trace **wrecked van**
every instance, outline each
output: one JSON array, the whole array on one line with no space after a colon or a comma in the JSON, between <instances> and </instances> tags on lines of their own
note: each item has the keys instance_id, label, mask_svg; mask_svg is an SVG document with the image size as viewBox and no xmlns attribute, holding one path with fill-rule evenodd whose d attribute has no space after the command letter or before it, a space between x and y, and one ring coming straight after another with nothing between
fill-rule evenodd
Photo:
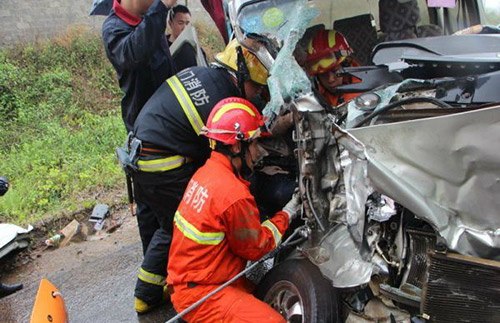
<instances>
[{"instance_id":1,"label":"wrecked van","mask_svg":"<svg viewBox=\"0 0 500 323\"><path fill-rule=\"evenodd\" d=\"M290 322L500 322L500 90L500 37L495 27L486 27L482 1L369 0L229 0L224 10L234 36L255 54L270 71L269 87L271 98L264 111L271 128L279 116L290 111L293 115L293 157L296 164L298 184L303 203L303 216L293 226L300 236L276 256L258 286L257 295L283 315ZM318 25L341 31L354 49L361 67L346 68L344 72L358 78L361 82L341 87L342 92L362 93L355 99L336 107L322 105L309 79L299 64L301 48Z\"/></svg>"}]
</instances>

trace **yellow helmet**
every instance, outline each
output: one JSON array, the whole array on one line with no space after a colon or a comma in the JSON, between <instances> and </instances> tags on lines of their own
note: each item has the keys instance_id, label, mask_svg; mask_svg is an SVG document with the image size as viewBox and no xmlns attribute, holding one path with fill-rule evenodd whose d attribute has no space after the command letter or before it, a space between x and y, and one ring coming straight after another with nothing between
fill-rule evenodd
<instances>
[{"instance_id":1,"label":"yellow helmet","mask_svg":"<svg viewBox=\"0 0 500 323\"><path fill-rule=\"evenodd\" d=\"M267 85L268 71L255 55L242 46L242 50L245 61L248 71L250 75L250 79L255 82L262 85ZM240 46L236 39L232 39L226 47L222 52L216 54L215 58L217 62L223 65L223 66L232 70L235 72L239 72L237 63L238 61L238 56L237 47Z\"/></svg>"}]
</instances>

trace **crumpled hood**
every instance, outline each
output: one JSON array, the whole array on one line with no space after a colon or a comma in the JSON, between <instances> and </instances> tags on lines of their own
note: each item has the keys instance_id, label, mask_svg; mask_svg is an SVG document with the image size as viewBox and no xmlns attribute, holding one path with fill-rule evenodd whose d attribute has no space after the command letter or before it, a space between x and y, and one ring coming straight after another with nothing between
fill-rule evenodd
<instances>
[{"instance_id":1,"label":"crumpled hood","mask_svg":"<svg viewBox=\"0 0 500 323\"><path fill-rule=\"evenodd\" d=\"M366 146L366 153L368 160L368 176L376 190L387 195L432 225L445 240L448 247L458 253L500 261L500 107L485 109L440 117L353 129L348 131Z\"/></svg>"}]
</instances>

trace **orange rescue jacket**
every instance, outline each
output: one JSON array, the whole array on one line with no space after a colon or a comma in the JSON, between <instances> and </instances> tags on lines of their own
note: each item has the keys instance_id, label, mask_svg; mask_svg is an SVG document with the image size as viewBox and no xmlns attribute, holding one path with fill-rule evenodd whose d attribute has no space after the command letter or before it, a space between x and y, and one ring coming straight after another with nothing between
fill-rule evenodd
<instances>
[{"instance_id":1,"label":"orange rescue jacket","mask_svg":"<svg viewBox=\"0 0 500 323\"><path fill-rule=\"evenodd\" d=\"M347 102L357 97L360 93L353 93L337 94L333 94L329 92L320 84L319 89L320 87L320 92L324 97L330 105L330 106L335 107L345 102Z\"/></svg>"},{"instance_id":2,"label":"orange rescue jacket","mask_svg":"<svg viewBox=\"0 0 500 323\"><path fill-rule=\"evenodd\" d=\"M335 107L345 102L347 102L357 97L360 93L348 93L340 94L330 93L319 81L318 83L319 91L332 107ZM362 81L357 78L350 76L346 76L344 79L344 84L360 83ZM357 67L361 66L354 60L350 63L350 67Z\"/></svg>"},{"instance_id":3,"label":"orange rescue jacket","mask_svg":"<svg viewBox=\"0 0 500 323\"><path fill-rule=\"evenodd\" d=\"M198 170L189 183L176 213L174 220L173 238L169 255L167 284L176 286L177 284L192 283L214 285L224 283L245 268L247 260L257 260L276 247L289 224L289 218L287 213L282 211L277 212L270 220L260 223L260 216L254 199L249 190L249 183L241 178L236 176L227 157L217 152L212 152L211 156L203 167Z\"/></svg>"}]
</instances>

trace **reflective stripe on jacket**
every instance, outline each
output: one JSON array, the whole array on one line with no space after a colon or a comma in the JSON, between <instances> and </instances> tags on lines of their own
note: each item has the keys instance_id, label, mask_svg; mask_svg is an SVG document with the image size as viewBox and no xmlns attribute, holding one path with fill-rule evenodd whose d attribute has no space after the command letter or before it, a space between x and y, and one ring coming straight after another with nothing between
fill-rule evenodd
<instances>
[{"instance_id":1,"label":"reflective stripe on jacket","mask_svg":"<svg viewBox=\"0 0 500 323\"><path fill-rule=\"evenodd\" d=\"M193 67L183 70L164 82L142 109L134 125L134 134L138 139L181 156L190 157L197 161L204 161L211 155L207 137L198 135L214 106L222 99L233 96L241 96L240 91L233 82L226 70L207 67Z\"/></svg>"},{"instance_id":2,"label":"reflective stripe on jacket","mask_svg":"<svg viewBox=\"0 0 500 323\"><path fill-rule=\"evenodd\" d=\"M202 284L219 284L228 280L245 268L247 260L257 260L276 247L280 243L282 235L288 227L288 215L284 212L280 211L271 219L261 223L259 213L254 199L249 190L249 183L236 176L227 157L217 152L212 152L211 156L203 167L198 170L190 181L174 218L174 230L172 244L170 248L167 283L174 285L188 282Z\"/></svg>"}]
</instances>

